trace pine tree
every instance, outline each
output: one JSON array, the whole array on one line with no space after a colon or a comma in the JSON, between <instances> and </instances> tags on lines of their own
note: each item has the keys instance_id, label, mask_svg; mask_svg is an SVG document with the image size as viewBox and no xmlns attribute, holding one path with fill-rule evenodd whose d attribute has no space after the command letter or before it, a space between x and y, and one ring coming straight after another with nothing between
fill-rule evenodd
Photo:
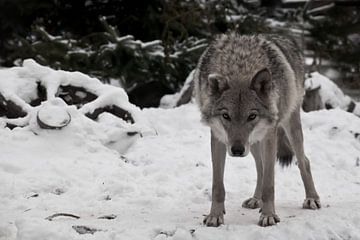
<instances>
[{"instance_id":1,"label":"pine tree","mask_svg":"<svg viewBox=\"0 0 360 240\"><path fill-rule=\"evenodd\" d=\"M190 37L183 41L176 41L166 54L161 40L156 40L148 42L144 42L137 40L131 35L120 36L119 30L115 27L110 25L105 17L100 17L99 21L103 24L104 31L92 33L81 38L73 38L70 32L59 36L54 36L48 33L43 26L37 25L33 27L33 31L31 37L27 39L22 38L18 44L18 48L12 56L14 60L18 58L20 59L33 58L41 64L50 66L57 69L59 68L72 71L80 71L99 78L105 81L110 81L110 79L117 79L122 87L130 93L134 89L142 85L155 81L161 81L173 91L179 88L182 82L178 80L185 78L187 73L193 69L199 56L207 45L205 40L194 37Z\"/></svg>"}]
</instances>

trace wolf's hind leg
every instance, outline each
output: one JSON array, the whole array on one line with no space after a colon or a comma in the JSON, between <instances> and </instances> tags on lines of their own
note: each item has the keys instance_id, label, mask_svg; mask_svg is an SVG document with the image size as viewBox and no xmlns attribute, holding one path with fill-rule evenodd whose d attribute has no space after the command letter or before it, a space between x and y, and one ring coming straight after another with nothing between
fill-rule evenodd
<instances>
[{"instance_id":1,"label":"wolf's hind leg","mask_svg":"<svg viewBox=\"0 0 360 240\"><path fill-rule=\"evenodd\" d=\"M203 221L206 226L216 227L224 223L224 219L225 209L224 205L225 197L225 190L223 182L225 162L226 153L226 149L225 145L216 138L212 132L211 135L211 143L212 163L213 171L212 194L212 202L211 207L210 214L205 217Z\"/></svg>"},{"instance_id":2,"label":"wolf's hind leg","mask_svg":"<svg viewBox=\"0 0 360 240\"><path fill-rule=\"evenodd\" d=\"M285 129L291 145L297 159L298 163L298 167L300 171L303 183L305 188L306 198L303 204L303 208L312 209L316 209L321 208L320 199L315 188L311 172L310 163L309 159L305 156L304 152L303 141L303 135L301 123L300 118L300 110L296 110L291 116L287 125Z\"/></svg>"},{"instance_id":3,"label":"wolf's hind leg","mask_svg":"<svg viewBox=\"0 0 360 240\"><path fill-rule=\"evenodd\" d=\"M315 188L311 174L310 163L309 159L305 156L305 168L307 172L307 173L310 177L313 187L313 190L314 192L310 194L306 194L306 198L303 203L303 208L308 209L317 209L321 208L320 198L319 197L315 189ZM312 184L310 183L309 183L310 185Z\"/></svg>"},{"instance_id":4,"label":"wolf's hind leg","mask_svg":"<svg viewBox=\"0 0 360 240\"><path fill-rule=\"evenodd\" d=\"M251 152L255 160L257 173L257 181L255 191L253 197L250 198L246 200L242 203L242 207L244 208L255 209L261 207L262 203L261 199L262 195L263 168L262 161L262 151L261 146L259 141L251 146Z\"/></svg>"}]
</instances>

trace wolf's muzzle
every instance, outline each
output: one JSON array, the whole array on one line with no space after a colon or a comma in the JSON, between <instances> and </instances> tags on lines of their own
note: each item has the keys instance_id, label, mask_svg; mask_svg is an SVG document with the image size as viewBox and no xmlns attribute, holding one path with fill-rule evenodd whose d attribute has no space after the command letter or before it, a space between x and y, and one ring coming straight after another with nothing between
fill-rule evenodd
<instances>
[{"instance_id":1,"label":"wolf's muzzle","mask_svg":"<svg viewBox=\"0 0 360 240\"><path fill-rule=\"evenodd\" d=\"M239 146L233 146L231 147L231 151L232 155L236 157L240 157L244 156L245 151L245 147L241 145L237 145Z\"/></svg>"}]
</instances>

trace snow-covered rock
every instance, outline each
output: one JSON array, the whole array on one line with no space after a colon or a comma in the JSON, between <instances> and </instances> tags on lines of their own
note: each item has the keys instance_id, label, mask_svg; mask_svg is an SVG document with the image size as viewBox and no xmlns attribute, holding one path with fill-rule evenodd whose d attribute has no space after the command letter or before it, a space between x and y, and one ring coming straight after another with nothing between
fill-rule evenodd
<instances>
[{"instance_id":1,"label":"snow-covered rock","mask_svg":"<svg viewBox=\"0 0 360 240\"><path fill-rule=\"evenodd\" d=\"M180 91L176 93L172 94L168 94L163 96L160 101L160 107L165 108L171 108L179 106L187 103L191 101L193 93L194 82L194 78L195 70L192 70L186 79L184 84Z\"/></svg>"},{"instance_id":2,"label":"snow-covered rock","mask_svg":"<svg viewBox=\"0 0 360 240\"><path fill-rule=\"evenodd\" d=\"M0 126L17 127L25 127L26 130L40 134L43 128L48 129L59 129L64 127L72 129L77 132L84 130L90 132L105 145L122 153L140 136L155 133L144 117L140 109L129 102L128 97L123 89L102 83L97 79L78 72L71 72L56 70L37 64L34 60L28 59L23 62L23 66L4 69L0 69Z\"/></svg>"},{"instance_id":3,"label":"snow-covered rock","mask_svg":"<svg viewBox=\"0 0 360 240\"><path fill-rule=\"evenodd\" d=\"M343 92L335 83L325 76L317 72L314 72L308 75L310 76L305 81L305 90L307 91L307 95L305 95L304 104L305 111L308 105L309 110L327 109L338 108L342 109L346 111L352 112L360 117L360 104L355 102L348 96L343 93ZM318 101L316 98L318 95L320 98Z\"/></svg>"}]
</instances>

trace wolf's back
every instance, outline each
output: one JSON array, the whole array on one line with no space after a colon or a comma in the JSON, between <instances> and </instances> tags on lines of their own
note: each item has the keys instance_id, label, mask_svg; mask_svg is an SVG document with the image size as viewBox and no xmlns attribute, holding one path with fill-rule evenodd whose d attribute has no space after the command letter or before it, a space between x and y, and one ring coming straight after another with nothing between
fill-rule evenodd
<instances>
[{"instance_id":1,"label":"wolf's back","mask_svg":"<svg viewBox=\"0 0 360 240\"><path fill-rule=\"evenodd\" d=\"M285 37L280 35L270 34L263 34L265 35L260 35L262 36L269 41L270 41L279 48L279 49L283 54L293 70L296 76L296 80L298 81L299 87L303 88L304 80L304 61L302 52L300 47L297 41L291 37L289 36Z\"/></svg>"}]
</instances>

